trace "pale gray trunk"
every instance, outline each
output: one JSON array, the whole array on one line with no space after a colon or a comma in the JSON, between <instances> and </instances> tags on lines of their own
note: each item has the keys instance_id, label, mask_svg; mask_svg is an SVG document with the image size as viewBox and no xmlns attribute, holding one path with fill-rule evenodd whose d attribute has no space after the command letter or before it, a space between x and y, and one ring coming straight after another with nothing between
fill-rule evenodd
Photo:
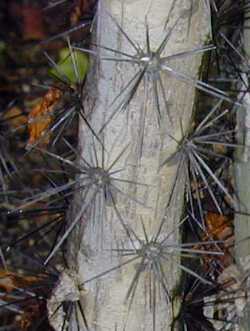
<instances>
[{"instance_id":1,"label":"pale gray trunk","mask_svg":"<svg viewBox=\"0 0 250 331\"><path fill-rule=\"evenodd\" d=\"M244 93L243 103L244 107L237 113L238 137L239 144L244 144L244 148L241 148L237 151L235 165L235 181L242 214L238 214L236 213L234 222L235 230L235 257L240 273L241 280L246 282L245 286L249 289L250 255L250 209L249 205L250 191L249 189L250 185L250 156L249 152L250 140L250 93ZM247 303L243 310L242 317L240 320L238 330L241 331L250 331L250 304L248 300ZM246 20L243 38L245 57L249 64L250 54L250 35L248 27L248 14L246 10ZM248 75L246 74L241 76L244 80L246 85L242 85L244 90L247 85L249 88L249 82Z\"/></svg>"},{"instance_id":2,"label":"pale gray trunk","mask_svg":"<svg viewBox=\"0 0 250 331\"><path fill-rule=\"evenodd\" d=\"M179 242L178 231L173 231L182 218L184 194L184 186L183 173L179 176L174 196L169 207L167 205L176 176L176 164L160 167L161 162L176 150L176 144L169 134L177 139L181 137L181 122L185 131L191 117L195 93L194 86L174 79L168 74L162 74L171 117L171 122L165 109L159 127L157 120L157 113L153 99L152 84L148 83L148 98L146 98L143 83L126 111L118 113L105 128L100 136L104 142L106 166L110 165L122 150L128 147L114 168L124 170L115 176L134 182L144 183L149 186L124 183L118 187L126 194L115 193L116 205L123 219L136 233L139 238L143 238L142 221L150 238L155 234L164 217L165 221L161 235L171 234L169 238L172 242ZM164 53L168 55L184 50L189 50L204 44L208 35L209 25L208 13L202 1L194 1L195 5L188 34L190 0L176 1L176 6L165 29L166 18L172 4L172 0L138 0L130 1L106 0L99 3L95 30L97 44L134 54L133 50L124 39L109 15L113 17L127 34L145 50L145 26L146 16L150 31L151 48L155 49L159 46L167 31L181 15L181 18L173 32ZM81 298L90 330L107 331L115 330L142 331L153 330L152 315L149 305L149 280L146 272L140 278L130 312L126 296L128 289L135 274L136 261L85 284L85 292ZM88 213L82 223L86 225L78 228L71 237L68 254L70 266L78 275L81 283L127 260L110 251L122 245L127 248L132 246L111 203L107 201L103 209L103 200L96 197L95 214ZM102 49L98 49L99 56L89 77L87 87L89 95L85 105L87 110L91 112L91 124L97 133L107 120L114 109L110 105L121 89L132 76L137 68L131 64L118 64L113 61L101 61L100 57L114 55ZM171 321L171 306L166 304L165 298L157 292L156 301L156 330L169 330ZM80 129L79 139L82 156L90 161L93 150L93 136L82 122ZM184 60L176 60L177 69L197 78L202 57L196 55ZM172 259L165 266L170 293L177 284L179 277L178 256L173 263ZM101 160L101 145L95 140L95 146L99 160ZM84 203L80 195L76 199L76 210ZM72 320L72 331L76 329ZM141 204L132 199L138 200Z\"/></svg>"}]
</instances>

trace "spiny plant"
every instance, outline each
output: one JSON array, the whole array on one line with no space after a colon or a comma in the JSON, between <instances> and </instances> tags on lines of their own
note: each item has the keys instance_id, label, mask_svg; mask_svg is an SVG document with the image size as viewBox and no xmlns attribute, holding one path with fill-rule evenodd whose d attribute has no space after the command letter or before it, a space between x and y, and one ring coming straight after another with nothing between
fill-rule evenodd
<instances>
[{"instance_id":1,"label":"spiny plant","mask_svg":"<svg viewBox=\"0 0 250 331\"><path fill-rule=\"evenodd\" d=\"M28 115L28 124L16 127L14 133L24 126L28 127L30 136L26 146L27 151L40 145L45 141L46 145L53 149L57 143L61 142L60 140L72 126L76 125L79 117L83 120L96 138L99 139L97 135L89 124L88 119L83 107L83 89L89 65L88 56L72 49L71 43L69 38L67 38L67 47L62 49L57 64L46 51L44 53L52 68L48 73L54 78L54 82L43 87L48 89L47 93L43 96L42 101L35 106Z\"/></svg>"},{"instance_id":2,"label":"spiny plant","mask_svg":"<svg viewBox=\"0 0 250 331\"><path fill-rule=\"evenodd\" d=\"M212 32L213 42L216 47L216 49L211 53L209 62L211 65L214 61L217 68L218 74L221 79L235 79L235 75L239 80L239 62L236 58L234 53L234 49L241 47L241 34L243 25L246 25L248 21L249 3L244 1L232 2L218 1L217 10L212 17ZM236 42L238 45L233 46Z\"/></svg>"},{"instance_id":3,"label":"spiny plant","mask_svg":"<svg viewBox=\"0 0 250 331\"><path fill-rule=\"evenodd\" d=\"M15 214L15 213L6 212L5 216L7 220L7 222L11 223L13 219L16 223L17 220L19 224L23 222L21 221L27 222L27 220L32 224L27 232L16 238L6 244L2 246L5 256L8 255L11 250L18 247L23 250L29 248L29 251L32 252L32 248L30 242L34 244L37 251L41 246L41 253L43 249L45 252L52 249L57 242L59 238L61 233L65 232L66 221L65 219L66 213L69 207L69 201L67 201L67 197L64 197L64 201L60 205L58 201L51 204L48 203L40 206L38 204L37 208L33 207L32 209L24 211L20 213ZM43 247L47 245L47 250ZM43 221L44 218L47 221Z\"/></svg>"},{"instance_id":4,"label":"spiny plant","mask_svg":"<svg viewBox=\"0 0 250 331\"><path fill-rule=\"evenodd\" d=\"M66 158L48 151L43 151L44 154L54 159L59 161L69 169L59 171L59 173L69 174L73 178L69 181L67 176L67 181L61 185L54 185L49 189L44 192L38 193L27 199L19 206L13 210L8 212L9 215L18 214L25 214L25 209L33 205L38 202L45 201L53 197L52 201L57 203L61 200L71 196L77 192L84 195L84 203L79 211L71 223L69 227L66 227L64 232L45 262L46 265L69 236L81 219L86 213L93 223L93 230L99 232L101 241L103 230L103 224L105 217L105 206L111 205L117 213L116 199L118 194L137 203L144 205L144 203L125 193L119 188L119 184L127 184L147 186L145 183L137 183L118 176L125 169L116 167L121 164L121 160L126 152L128 146L121 150L114 160L111 160L107 165L106 157L109 155L102 145L101 150L101 158L98 157L96 146L94 139L90 149L90 160L81 157L79 164L72 161L71 158ZM64 139L75 159L78 154L72 145ZM49 169L41 169L44 173L57 172ZM97 214L100 215L101 223L96 223Z\"/></svg>"},{"instance_id":5,"label":"spiny plant","mask_svg":"<svg viewBox=\"0 0 250 331\"><path fill-rule=\"evenodd\" d=\"M148 311L152 313L152 328L156 331L157 311L157 303L162 295L166 306L172 301L169 286L169 280L168 271L165 265L175 263L182 272L194 277L204 284L212 284L210 280L206 279L184 264L180 263L179 258L192 259L198 259L203 255L222 255L222 252L216 250L216 245L221 241L209 241L182 243L175 243L172 238L175 231L179 231L179 229L187 219L185 218L178 224L174 230L164 235L162 231L167 219L162 220L159 228L153 236L148 234L144 223L141 219L141 224L143 231L143 236L140 235L127 225L123 219L122 223L125 225L126 238L122 243L118 244L118 248L111 250L117 253L122 260L120 264L115 265L111 268L104 271L84 281L83 285L85 286L97 281L102 278L121 269L125 269L129 265L134 265L134 273L127 291L125 301L128 305L128 315L126 319L129 319L130 312L137 293L138 285L140 282L144 283L145 293L145 305L149 304ZM214 245L215 249L211 251L206 248L209 245ZM194 247L198 244L200 245L200 249Z\"/></svg>"},{"instance_id":6,"label":"spiny plant","mask_svg":"<svg viewBox=\"0 0 250 331\"><path fill-rule=\"evenodd\" d=\"M79 116L85 123L98 140L98 136L91 127L88 122L88 116L85 112L83 106L84 92L83 88L85 83L85 79L89 66L88 56L81 52L72 49L70 38L67 35L65 46L59 53L59 61L54 60L47 50L43 52L49 63L52 68L48 72L50 76L54 78L53 81L47 80L43 83L39 84L40 89L47 90L46 94L43 93L41 101L35 104L28 114L27 120L23 123L20 119L20 124L6 132L8 139L18 135L19 131L28 131L29 138L25 147L28 151L37 146L44 145L53 149L59 143L62 136L67 136L67 131L70 135L72 128L76 129ZM0 124L5 125L10 125L15 119L18 123L18 118L24 116L22 113L14 116L7 116L0 119Z\"/></svg>"},{"instance_id":7,"label":"spiny plant","mask_svg":"<svg viewBox=\"0 0 250 331\"><path fill-rule=\"evenodd\" d=\"M211 161L215 164L216 159L230 159L225 152L216 151L216 146L220 146L233 149L240 145L234 143L235 129L222 128L221 120L228 114L229 110L227 109L220 111L222 103L220 100L194 128L189 127L185 133L180 122L182 136L179 140L170 135L170 137L177 145L176 151L172 155L162 162L162 167L167 164L178 163L176 177L184 172L186 179L186 187L187 197L193 219L202 219L202 225L204 228L204 209L202 206L202 191L207 190L210 197L219 213L222 213L221 205L215 194L218 189L223 192L234 207L237 204L235 198L229 193L228 189L220 179L216 173L216 169ZM176 182L175 179L172 191L174 193ZM220 121L220 132L217 132L218 124ZM196 215L196 203L199 215ZM212 184L214 183L216 187Z\"/></svg>"},{"instance_id":8,"label":"spiny plant","mask_svg":"<svg viewBox=\"0 0 250 331\"><path fill-rule=\"evenodd\" d=\"M245 286L241 285L234 289L230 288L230 280L222 282L212 282L208 285L204 285L200 280L189 275L185 275L182 286L183 287L180 293L177 293L173 299L173 307L174 317L171 329L173 330L188 331L194 331L198 330L207 331L213 331L217 330L221 331L226 330L235 330L239 323L241 317L240 317L235 304L236 301L245 301L248 294L249 288ZM207 277L207 274L202 276Z\"/></svg>"},{"instance_id":9,"label":"spiny plant","mask_svg":"<svg viewBox=\"0 0 250 331\"><path fill-rule=\"evenodd\" d=\"M85 291L84 287L79 283L78 277L76 273L74 273L68 269L64 269L60 275L59 280L53 291L51 296L47 304L49 318L53 327L54 324L56 329L57 327L62 331L66 331L70 330L70 324L74 318L76 324L77 330L80 330L83 326L85 330L89 330L88 323L85 315L84 308L81 301L81 296L84 295ZM66 286L67 288L66 292L65 290Z\"/></svg>"},{"instance_id":10,"label":"spiny plant","mask_svg":"<svg viewBox=\"0 0 250 331\"><path fill-rule=\"evenodd\" d=\"M204 308L205 302L205 298L214 293L216 293L216 285L212 283L206 286L197 279L189 275L185 275L182 284L183 287L180 293L176 293L172 299L173 319L171 327L171 330L189 331L193 330L194 331L199 330L214 331L213 325L205 315ZM202 276L207 278L205 274Z\"/></svg>"},{"instance_id":11,"label":"spiny plant","mask_svg":"<svg viewBox=\"0 0 250 331\"><path fill-rule=\"evenodd\" d=\"M170 63L176 60L182 60L214 49L214 45L209 45L195 48L190 50L178 52L170 55L165 55L168 43L181 18L178 18L171 28L167 31L163 39L156 49L152 49L150 42L150 36L149 27L147 21L145 23L145 48L132 40L117 22L111 17L116 27L129 45L133 52L129 53L124 52L94 43L91 44L97 48L96 53L98 55L98 49L104 50L108 54L100 57L100 61L112 61L118 63L126 63L133 65L137 68L136 73L127 81L125 86L121 88L121 92L115 97L110 106L114 107L114 110L101 129L102 132L114 116L120 111L129 111L129 104L136 94L141 84L144 88L144 97L143 104L146 104L148 100L150 85L152 85L153 91L153 99L158 125L160 125L163 111L167 113L169 119L171 122L171 115L169 111L166 89L163 85L162 75L169 75L178 80L183 81L194 86L199 90L203 91L213 96L232 102L232 99L224 91L220 90L213 86L182 72ZM75 49L87 52L93 55L93 51L89 51L85 48L75 47Z\"/></svg>"},{"instance_id":12,"label":"spiny plant","mask_svg":"<svg viewBox=\"0 0 250 331\"><path fill-rule=\"evenodd\" d=\"M125 299L129 307L126 319L129 320L141 281L145 281L146 285L145 289L149 304L147 308L152 314L152 323L150 327L157 331L158 319L158 298L163 296L167 309L172 301L172 294L169 288L167 267L171 260L184 274L194 277L194 282L212 286L212 282L194 269L182 263L179 258L198 259L207 255L222 255L221 250L216 251L217 245L222 242L216 240L181 243L172 242L173 232L180 231L182 222L175 218L176 228L171 232L166 232L167 222L165 217L155 234L149 233L143 220L140 231L131 226L129 220L120 213L118 200L123 197L139 205L146 206L138 198L127 194L118 184L135 187L147 184L121 177L127 164L120 165L125 158L130 145L123 147L111 162L104 137L111 130L108 124L113 121L120 110L131 114L131 108L141 87L144 89L144 119L146 123L147 105L148 101L152 102L159 128L165 119L171 124L172 119L165 81L166 76L172 77L212 96L231 103L235 101L229 94L203 81L185 73L170 64L174 60L181 60L211 51L215 46L208 45L169 55L165 55L168 44L185 15L180 15L156 48L152 47L150 27L145 17L145 47L132 40L124 29L108 14L119 33L119 37L124 38L133 52L129 53L93 42L94 51L72 42L67 36L69 53L63 60L71 62L75 81L73 86L63 68L46 53L53 68L52 72L60 82L57 87L63 95L64 100L55 111L58 115L53 123L44 131L44 135L56 132L48 152L39 148L40 136L29 153L40 150L46 160L51 159L64 165L62 170L49 169L48 163L39 169L33 169L33 173L42 172L47 178L49 184L38 191L31 190L14 209L3 213L9 220L36 217L46 211L52 215L56 209L59 214L49 222L7 244L4 253L12 254L16 252L18 246L38 234L44 236L59 224L55 238L51 242L49 252L45 259L30 258L35 263L52 267L60 250L64 250L70 236L80 225L89 226L99 233L97 247L103 236L103 225L107 223L105 212L110 206L113 211L125 238L116 249L106 248L110 251L111 259L122 261L82 281L78 279L78 275L72 275L66 256L63 262L70 271L63 271L50 298L46 297L51 324L60 331L71 330L71 323L75 324L77 330L91 330L82 300L85 296L84 286L91 286L106 276L132 265L134 268ZM218 211L224 213L217 195L220 190L227 199L234 203L234 199L219 174L221 165L215 164L218 159L227 159L227 155L214 150L212 146L219 145L229 149L238 147L231 139L235 132L234 128L229 130L222 123L227 111L220 112L221 100L213 108L194 129L190 126L185 133L180 123L182 136L180 140L168 132L167 136L177 143L177 150L171 157L164 160L161 165L161 172L169 164L178 163L176 176L170 199L166 209L166 214L172 202L176 184L181 171L185 170L185 185L191 211L189 214L192 219L203 218L205 211L199 186L201 182ZM77 63L77 54L80 50L96 56L101 51L100 63L109 61L119 65L124 63L136 69L136 73L126 81L120 92L109 105L111 109L110 117L102 125L99 133L92 128L91 112L86 114L83 107L83 81ZM84 147L86 154L79 157L80 153L65 137L65 128L71 124L75 117L80 117L88 127L91 144ZM68 215L66 224L64 217L72 196L81 196L81 206L74 217ZM183 330L187 331L189 326L186 316L194 311L183 302L178 318L182 320ZM219 2L214 0L203 2L212 14L216 13L220 10ZM54 39L68 35L86 23L81 23L41 43L47 43ZM68 156L57 151L59 141L64 143L71 152ZM65 274L73 281L67 293L67 285L62 284ZM63 183L59 183L51 177L60 173L65 177ZM34 205L41 202L48 205L36 211ZM210 330L211 324L204 318L204 330ZM85 252L87 263L92 262L92 255ZM60 2L48 4L47 9L59 6ZM54 323L57 314L61 315L59 323ZM145 130L143 122L141 138L144 138ZM115 330L119 328L119 321L115 321ZM194 205L198 204L198 218ZM206 233L206 227L203 221L202 228ZM214 245L215 250L205 249ZM191 7L195 2L190 0ZM221 132L215 132L220 127ZM201 245L199 250L196 245ZM88 305L87 299L84 304Z\"/></svg>"},{"instance_id":13,"label":"spiny plant","mask_svg":"<svg viewBox=\"0 0 250 331\"><path fill-rule=\"evenodd\" d=\"M123 190L119 188L119 183L148 186L145 184L134 182L117 176L123 171L123 168L116 168L127 149L126 146L116 157L116 158L107 164L105 157L107 153L102 146L101 158L99 160L96 148L95 142L94 140L92 146L89 146L91 151L90 154L90 160L86 160L85 158L81 157L79 166L73 165L74 168L77 175L76 182L76 190L84 196L84 203L74 219L66 230L62 237L44 263L47 264L71 233L84 215L87 214L87 217L92 221L93 231L100 233L100 242L102 241L103 231L103 222L105 222L105 207L111 205L117 214L118 210L116 204L117 194L143 205L143 203L131 196L123 192ZM56 158L59 157L48 152L48 154ZM101 223L95 223L100 217ZM74 150L73 148L73 153L78 153ZM62 160L62 162L67 162L67 160Z\"/></svg>"}]
</instances>

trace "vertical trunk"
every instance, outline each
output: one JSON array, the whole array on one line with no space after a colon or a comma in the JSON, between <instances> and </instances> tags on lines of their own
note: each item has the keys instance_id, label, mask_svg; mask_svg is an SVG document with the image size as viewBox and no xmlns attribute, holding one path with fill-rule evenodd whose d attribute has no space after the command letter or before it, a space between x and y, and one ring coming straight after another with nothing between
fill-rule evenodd
<instances>
[{"instance_id":1,"label":"vertical trunk","mask_svg":"<svg viewBox=\"0 0 250 331\"><path fill-rule=\"evenodd\" d=\"M83 123L81 123L79 139L82 156L90 162L95 162L95 153L100 166L103 155L106 169L123 152L111 170L123 169L113 176L126 181L115 182L120 191L112 189L112 197L107 198L100 194L90 190L86 196L79 196L75 198L76 209L89 200L93 208L87 212L81 220L81 225L72 235L68 254L70 265L77 273L86 290L81 298L90 330L117 331L127 330L132 331L169 330L171 321L171 305L167 303L156 276L153 281L148 271L141 271L138 284L135 277L140 258L92 280L97 275L129 260L131 256L121 256L115 251L118 247L123 249L134 249L137 241L130 240L124 226L133 231L139 239L145 238L144 229L149 238L155 235L164 220L160 236L165 237L168 233L170 242L179 242L179 236L176 227L182 217L184 193L184 174L179 174L172 199L168 205L173 186L176 179L177 165L160 167L161 163L175 151L176 143L170 136L181 139L181 125L185 131L191 116L195 92L194 85L173 78L170 74L161 72L161 76L170 116L165 108L164 97L159 98L161 113L160 123L158 123L157 110L152 81L145 79L140 85L126 110L118 112L99 134L105 149L93 136ZM146 45L146 18L149 29L151 49L157 50L168 30L178 21L162 54L168 55L185 50L189 50L204 44L209 28L207 13L202 1L195 1L190 21L190 0L177 1L165 30L166 18L171 8L172 0L145 0L129 1L108 0L99 2L96 24L96 44L135 55L135 50L121 32L114 21L114 18L132 40L145 51ZM98 58L88 79L88 99L85 104L86 110L91 112L91 125L97 133L108 120L124 95L120 96L112 106L110 105L133 75L139 66L130 62L104 61L101 57L120 56L98 47ZM201 57L196 55L176 61L175 68L193 77L198 75ZM179 280L178 258L168 260L164 266L164 270L170 295ZM136 286L135 296L129 290L131 284ZM72 320L72 331L76 329Z\"/></svg>"},{"instance_id":2,"label":"vertical trunk","mask_svg":"<svg viewBox=\"0 0 250 331\"><path fill-rule=\"evenodd\" d=\"M250 179L249 175L250 171L249 142L250 144L250 102L249 93L245 93L243 100L244 108L242 108L240 112L237 112L237 120L239 129L238 137L239 143L243 144L247 146L239 150L237 154L238 158L235 162L235 177L238 196L241 206L241 210L242 214L236 214L234 222L235 230L235 257L237 265L242 273L243 278L249 270L250 253L250 241L248 239L250 235L250 216L249 201L250 193L249 189ZM248 301L244 308L243 315L240 321L239 328L240 331L246 331L250 329L250 305ZM249 61L250 57L250 35L248 27L248 15L246 10L245 17L244 39L243 40L246 59ZM245 83L249 86L247 73L246 75L242 75ZM249 285L249 280L247 280L247 288Z\"/></svg>"}]
</instances>

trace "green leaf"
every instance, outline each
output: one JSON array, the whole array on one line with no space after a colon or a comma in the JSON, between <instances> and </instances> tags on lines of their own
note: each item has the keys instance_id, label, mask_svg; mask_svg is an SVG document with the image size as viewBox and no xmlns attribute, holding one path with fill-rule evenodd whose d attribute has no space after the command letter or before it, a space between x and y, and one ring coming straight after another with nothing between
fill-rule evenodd
<instances>
[{"instance_id":1,"label":"green leaf","mask_svg":"<svg viewBox=\"0 0 250 331\"><path fill-rule=\"evenodd\" d=\"M89 69L89 60L88 55L80 51L73 50L71 55L69 48L63 48L59 53L59 60L56 67L49 70L49 74L59 79L64 81L66 80L73 84L83 81ZM74 63L75 62L76 71L75 73Z\"/></svg>"}]
</instances>

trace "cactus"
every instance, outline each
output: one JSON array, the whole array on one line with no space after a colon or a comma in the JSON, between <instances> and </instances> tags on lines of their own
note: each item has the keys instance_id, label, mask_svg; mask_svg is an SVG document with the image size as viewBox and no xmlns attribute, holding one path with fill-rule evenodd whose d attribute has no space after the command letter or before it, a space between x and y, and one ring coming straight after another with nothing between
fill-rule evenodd
<instances>
[{"instance_id":1,"label":"cactus","mask_svg":"<svg viewBox=\"0 0 250 331\"><path fill-rule=\"evenodd\" d=\"M215 326L203 312L210 304L205 302L205 296L215 305L214 293L226 291L228 282L217 283L219 271L212 265L218 263L223 270L228 250L223 236L217 238L218 228L209 228L207 217L210 209L224 221L225 210L239 211L241 207L224 174L231 166L233 150L239 146L235 140L234 107L241 106L241 101L204 79L202 63L209 64L211 54L223 53L225 44L230 50L225 57L229 63L233 54L239 57L239 52L220 27L220 0L139 0L135 1L99 0L91 31L91 41L88 47L84 41L74 42L70 39L70 33L85 25L81 24L48 40L66 35L66 48L60 50L58 62L48 52L44 53L51 67L49 74L54 80L52 87L30 114L27 126L33 134L26 146L26 153L41 153L46 165L32 171L41 173L45 178L45 187L31 193L24 191L24 199L18 199L20 192L15 192L15 207L3 214L9 220L27 218L31 215L39 216L45 212L51 213L49 221L2 247L0 251L2 260L40 232L49 244L48 254L39 262L40 276L25 282L14 273L8 275L24 283L18 294L22 301L21 294L37 299L35 308L43 310L46 304L50 326L56 331L73 330L119 331L202 330L214 330ZM77 117L79 122L77 147L64 133ZM39 297L36 290L29 292L26 287L37 282L48 287ZM230 298L227 294L219 296L222 301L238 300L242 296L240 285ZM7 197L8 182L3 174L9 168L3 163L0 181ZM16 303L8 302L3 305L24 315L25 310ZM76 1L73 19L77 20L77 14L84 2ZM225 324L232 326L238 318L230 315ZM198 106L200 94L210 104ZM221 70L224 64L223 59L219 57L217 70ZM187 227L193 231L191 241L186 233ZM3 149L0 155L2 160L8 153ZM230 75L236 65L231 62ZM14 281L10 292L16 289ZM211 28L211 13L214 21ZM56 8L60 3L50 5Z\"/></svg>"},{"instance_id":2,"label":"cactus","mask_svg":"<svg viewBox=\"0 0 250 331\"><path fill-rule=\"evenodd\" d=\"M99 133L102 144L98 143L91 133L80 124L79 142L83 164L87 164L96 158L95 167L105 172L109 164L106 160L112 163L116 179L109 179L110 187L96 196L96 184L88 190L89 198L84 192L75 197L75 209L70 216L69 224L74 224L75 228L68 243L68 261L71 268L77 271L85 290L82 301L89 330L167 330L171 323L171 296L180 276L180 271L199 275L180 263L181 254L193 256L202 253L180 244L179 226L183 223L183 213L185 174L180 172L176 179L177 163L168 165L163 162L176 151L176 143L171 137L181 138L182 131L187 129L191 119L196 87L221 98L222 94L199 80L198 75L202 53L212 47L204 45L209 32L209 20L206 9L203 4L199 4L198 9L190 19L191 23L187 34L188 19L191 14L189 1L184 1L173 9L171 18L165 28L166 13L170 10L171 1L155 1L146 7L140 0L134 3L125 3L114 1L100 1L98 7L95 35L92 51L96 54L93 58L92 68L87 81L88 96L85 102L85 109L92 109L90 124L94 131ZM94 194L95 206L87 211L80 210L87 199L93 200ZM79 181L85 179L80 174Z\"/></svg>"}]
</instances>

